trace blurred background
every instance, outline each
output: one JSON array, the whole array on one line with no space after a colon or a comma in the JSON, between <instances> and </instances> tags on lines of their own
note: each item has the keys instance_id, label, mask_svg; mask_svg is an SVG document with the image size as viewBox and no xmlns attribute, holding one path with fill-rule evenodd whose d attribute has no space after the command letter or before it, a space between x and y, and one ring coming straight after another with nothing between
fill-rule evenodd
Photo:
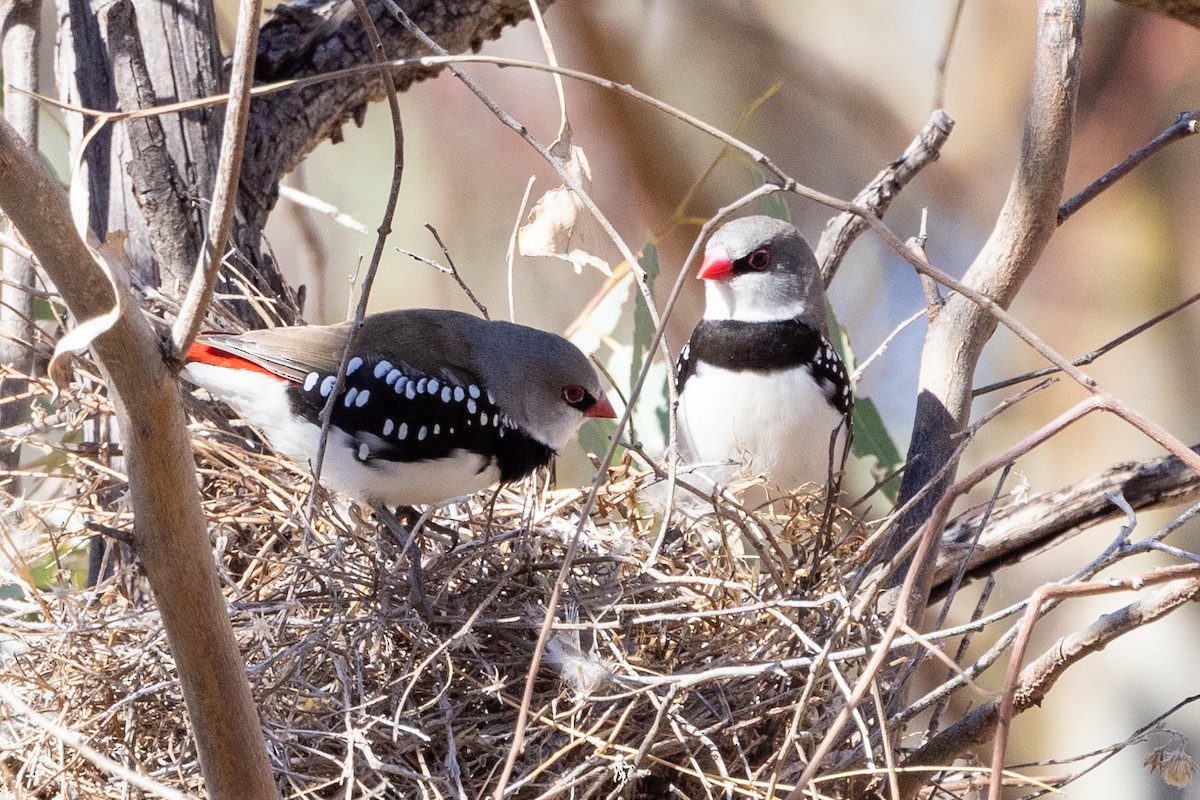
<instances>
[{"instance_id":1,"label":"blurred background","mask_svg":"<svg viewBox=\"0 0 1200 800\"><path fill-rule=\"evenodd\" d=\"M555 3L545 17L560 64L626 83L738 136L805 185L847 200L906 147L933 111L938 68L957 3L951 0L882 3L875 0L761 0L757 2L606 0ZM1081 356L1200 289L1200 141L1175 143L1068 221L1056 235L1013 308L1019 317L1063 355ZM425 223L436 226L468 284L497 318L508 315L506 255L530 176L533 200L560 183L547 165L449 74L402 95L407 163L392 244L440 259ZM957 122L940 158L898 197L885 219L902 238L915 234L923 207L929 209L929 257L941 269L959 276L988 236L1010 183L1022 129L1037 13L1033 2L966 1L948 61L943 107ZM721 152L720 142L620 94L568 80L565 95L575 138L592 164L593 196L634 251L656 240L662 274L654 289L662 303L702 220L759 183L757 170L741 157L727 157L679 208ZM1100 0L1089 4L1083 54L1084 72L1066 192L1074 194L1200 102L1200 32L1168 19ZM1179 614L1125 638L1070 670L1041 709L1016 720L1011 761L1070 756L1114 744L1200 687L1195 614ZM1200 441L1195 387L1200 385L1200 308L1183 312L1104 357L1087 369L1102 385L1189 442ZM351 276L374 240L282 200L268 229L272 246L295 280L309 285L308 319L327 322L345 317ZM915 274L868 234L855 244L831 288L831 300L860 360L924 303ZM342 144L319 147L292 179L292 185L316 195L375 230L388 189L392 122L379 104ZM1040 493L1123 461L1160 455L1158 447L1118 420L1092 415L1017 464L1009 484ZM566 330L604 283L604 275L551 260L517 258L513 270L516 320L554 330ZM874 399L902 453L908 444L924 325L918 320L864 374L857 391ZM547 144L556 136L560 111L549 75L470 64L466 69L507 110ZM452 279L393 251L384 261L372 299L373 308L426 305L469 309L468 300ZM964 460L967 468L1004 449L1084 397L1074 383L1061 381L988 424ZM1067 790L1074 797L1200 797L1200 788L1171 789L1140 763L1161 738L1131 748ZM1090 561L1118 532L1112 522L1001 576L992 605L1006 604ZM1001 329L985 352L977 381L982 384L1045 366L1037 355ZM1040 624L1033 652L1132 598L1116 596L1070 602ZM544 60L536 28L528 22L484 47L485 54ZM691 279L669 323L669 344L676 353L701 312L702 288ZM798 197L787 197L791 218L814 244L831 211ZM1194 735L1200 730L1200 714L1185 709L1167 724ZM1149 534L1177 512L1141 514L1138 535ZM1194 523L1171 540L1180 547L1199 550ZM977 415L1007 396L1002 391L977 400ZM982 685L996 691L1001 678L989 676Z\"/></svg>"},{"instance_id":2,"label":"blurred background","mask_svg":"<svg viewBox=\"0 0 1200 800\"><path fill-rule=\"evenodd\" d=\"M560 64L633 86L748 142L806 186L847 200L904 150L934 110L938 66L955 14L957 0L754 0L560 0L545 16ZM1021 320L1068 358L1086 353L1200 290L1200 140L1173 145L1068 220L1056 235L1013 308ZM407 162L391 245L442 259L425 225L437 227L463 278L496 318L509 316L507 254L529 178L534 177L531 202L560 182L539 156L448 73L401 95ZM943 107L957 123L940 157L899 196L884 219L903 238L916 234L922 208L929 211L928 257L941 269L959 276L988 236L1010 182L1019 146L1034 44L1035 3L1012 0L967 0L948 56ZM654 294L661 305L704 219L761 182L757 168L739 155L718 160L722 144L679 121L615 92L567 80L566 99L574 136L591 163L594 198L635 252L656 241L661 272ZM1200 108L1200 30L1105 0L1088 6L1080 97L1066 193L1072 195L1172 123L1179 112ZM1177 613L1071 668L1041 710L1016 720L1011 761L1071 756L1113 744L1200 687L1195 614ZM360 259L369 257L390 182L391 118L381 103L337 145L322 145L289 179L290 185L335 206L373 233L362 233L282 199L268 229L271 246L295 284L306 284L309 322L345 319ZM1200 441L1195 388L1200 385L1199 307L1175 316L1086 368L1103 386L1190 443ZM831 288L831 300L860 360L925 303L914 273L868 234L855 244ZM1122 422L1092 415L1018 463L1009 484L1035 493L1062 486L1122 461L1161 455L1159 448ZM606 282L603 274L549 259L516 258L512 271L515 319L544 329L567 330ZM918 320L864 373L857 392L874 400L901 452L908 446L924 323ZM504 108L546 144L556 135L560 111L551 77L543 73L470 64L466 68ZM454 280L390 249L378 276L371 308L430 306L471 309ZM965 456L964 470L1001 451L1083 398L1082 389L1063 380L990 422ZM1131 748L1067 789L1073 797L1200 798L1200 788L1171 789L1140 763L1162 737ZM1001 576L992 605L1008 604L1089 562L1118 532L1112 522ZM977 380L982 384L1045 366L1038 356L1001 328L985 352ZM1032 652L1133 598L1117 596L1071 601L1040 624ZM485 54L544 61L536 26L526 22L483 48ZM691 279L668 327L668 343L676 353L701 312L701 286ZM797 197L786 197L791 218L814 245L832 211ZM1194 735L1200 732L1200 714L1187 708L1167 724ZM1141 514L1137 535L1150 534L1178 511ZM1194 523L1170 540L1179 547L1200 550ZM977 400L977 415L1007 396L1001 392ZM224 3L225 25L232 31L234 5ZM995 692L1001 679L989 675L982 685ZM1157 565L1142 560L1130 572Z\"/></svg>"}]
</instances>

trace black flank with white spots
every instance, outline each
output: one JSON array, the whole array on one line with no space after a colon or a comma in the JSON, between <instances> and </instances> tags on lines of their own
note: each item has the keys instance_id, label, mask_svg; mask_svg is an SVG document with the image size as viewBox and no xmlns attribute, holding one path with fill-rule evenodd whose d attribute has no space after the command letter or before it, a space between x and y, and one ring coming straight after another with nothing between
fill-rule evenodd
<instances>
[{"instance_id":1,"label":"black flank with white spots","mask_svg":"<svg viewBox=\"0 0 1200 800\"><path fill-rule=\"evenodd\" d=\"M344 391L332 408L331 425L353 436L357 460L369 466L376 461L415 462L447 458L457 449L480 455L479 473L495 461L502 482L511 482L548 463L554 450L532 438L504 414L487 388L424 374L404 364L394 364L374 354L362 358L355 356L348 364ZM310 372L301 384L293 384L289 396L293 412L318 425L319 416L336 381L334 374Z\"/></svg>"}]
</instances>

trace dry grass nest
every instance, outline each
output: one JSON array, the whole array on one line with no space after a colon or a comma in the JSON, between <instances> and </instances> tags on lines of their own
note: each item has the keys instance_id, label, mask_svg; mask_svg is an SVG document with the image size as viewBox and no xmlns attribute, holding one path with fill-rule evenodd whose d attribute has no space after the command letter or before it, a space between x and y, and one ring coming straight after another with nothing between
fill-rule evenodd
<instances>
[{"instance_id":1,"label":"dry grass nest","mask_svg":"<svg viewBox=\"0 0 1200 800\"><path fill-rule=\"evenodd\" d=\"M645 475L627 462L610 470L592 508L584 510L588 489L547 490L543 478L433 510L418 520L431 616L420 613L409 599L408 565L396 540L364 510L322 493L306 520L310 482L303 472L256 446L256 438L205 410L192 428L214 551L282 790L287 797L484 797L494 785L509 750L547 603L572 537L580 536L537 675L509 797L783 797L828 725L862 662L829 657L877 636L875 620L849 608L845 583L864 550L859 526L815 495L750 513L725 500L664 523L662 509L638 494ZM8 437L44 453L24 487L4 517L0 652L3 682L33 710L0 703L0 779L17 797L130 797L129 783L63 741L66 728L106 757L167 786L199 793L199 771L165 634L135 559L91 589L80 588L66 553L83 550L85 523L128 530L133 516L122 498L122 475L98 446L79 444L79 422L108 414L104 395L80 390L70 404ZM859 719L832 761L847 769L867 763L858 746L866 725Z\"/></svg>"}]
</instances>

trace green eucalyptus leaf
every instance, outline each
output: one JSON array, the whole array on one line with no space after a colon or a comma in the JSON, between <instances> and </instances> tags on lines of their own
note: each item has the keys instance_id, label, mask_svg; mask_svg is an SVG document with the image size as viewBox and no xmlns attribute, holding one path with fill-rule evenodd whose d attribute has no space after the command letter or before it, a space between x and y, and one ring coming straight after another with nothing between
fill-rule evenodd
<instances>
[{"instance_id":1,"label":"green eucalyptus leaf","mask_svg":"<svg viewBox=\"0 0 1200 800\"><path fill-rule=\"evenodd\" d=\"M898 469L903 463L903 459L887 430L875 404L869 397L856 397L852 413L853 431L852 453L858 458L874 458L875 464L871 471L877 480ZM881 487L883 494L894 503L897 498L900 486L900 476L896 475Z\"/></svg>"}]
</instances>

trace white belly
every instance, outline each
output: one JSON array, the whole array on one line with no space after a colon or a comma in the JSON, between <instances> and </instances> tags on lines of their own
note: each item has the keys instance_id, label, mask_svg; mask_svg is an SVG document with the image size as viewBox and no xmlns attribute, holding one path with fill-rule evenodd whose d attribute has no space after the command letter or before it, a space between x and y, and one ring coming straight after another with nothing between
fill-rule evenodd
<instances>
[{"instance_id":1,"label":"white belly","mask_svg":"<svg viewBox=\"0 0 1200 800\"><path fill-rule=\"evenodd\" d=\"M805 369L764 373L728 371L700 362L686 385L678 410L678 432L681 455L686 463L732 462L735 466L711 475L719 480L738 474L746 477L765 473L770 483L788 491L805 484L825 485L828 476L831 435L842 419ZM840 433L835 455L839 464L845 435Z\"/></svg>"},{"instance_id":2,"label":"white belly","mask_svg":"<svg viewBox=\"0 0 1200 800\"><path fill-rule=\"evenodd\" d=\"M473 494L494 484L499 480L500 472L492 460L462 449L453 450L450 457L434 460L402 462L369 457L366 461L359 460L353 443L348 435L337 429L332 429L328 438L320 481L331 488L370 503L389 506L434 504L455 497Z\"/></svg>"}]
</instances>

